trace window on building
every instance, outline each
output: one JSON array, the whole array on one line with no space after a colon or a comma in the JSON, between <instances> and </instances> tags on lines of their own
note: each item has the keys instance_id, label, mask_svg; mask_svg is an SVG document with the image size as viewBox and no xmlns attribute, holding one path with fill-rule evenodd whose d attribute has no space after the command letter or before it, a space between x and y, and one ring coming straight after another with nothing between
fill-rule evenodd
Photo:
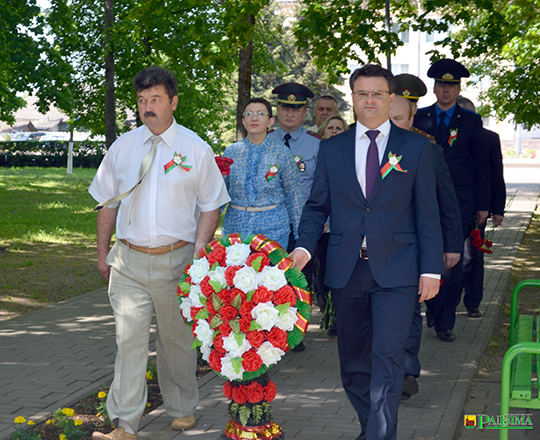
<instances>
[{"instance_id":1,"label":"window on building","mask_svg":"<svg viewBox=\"0 0 540 440\"><path fill-rule=\"evenodd\" d=\"M397 75L405 73L409 73L409 65L407 64L392 64L391 69L392 73L395 75Z\"/></svg>"}]
</instances>

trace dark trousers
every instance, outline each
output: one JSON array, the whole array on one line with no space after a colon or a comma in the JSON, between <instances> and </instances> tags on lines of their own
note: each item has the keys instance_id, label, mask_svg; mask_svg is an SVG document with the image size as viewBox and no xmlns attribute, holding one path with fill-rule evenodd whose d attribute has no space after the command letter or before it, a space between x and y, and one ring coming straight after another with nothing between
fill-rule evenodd
<instances>
[{"instance_id":1,"label":"dark trousers","mask_svg":"<svg viewBox=\"0 0 540 440\"><path fill-rule=\"evenodd\" d=\"M408 341L417 294L418 286L399 287L390 289L379 286L372 277L368 259L359 259L351 277L346 286L341 289L331 289L336 312L339 354L340 358L342 382L348 397L358 414L362 429L370 440L395 440L397 435L398 410L400 402L404 377L405 348Z\"/></svg>"},{"instance_id":2,"label":"dark trousers","mask_svg":"<svg viewBox=\"0 0 540 440\"><path fill-rule=\"evenodd\" d=\"M330 289L325 285L326 263L329 233L324 233L319 240L316 253L314 260L314 289L317 299L320 311L324 313L326 306L327 295Z\"/></svg>"},{"instance_id":3,"label":"dark trousers","mask_svg":"<svg viewBox=\"0 0 540 440\"><path fill-rule=\"evenodd\" d=\"M308 283L308 289L311 293L313 290L313 285L314 285L313 281L315 262L315 257L317 254L318 250L316 250L315 253L303 269L302 271ZM289 238L289 242L287 252L290 253L295 249L296 245L296 240L293 233L291 231Z\"/></svg>"},{"instance_id":4,"label":"dark trousers","mask_svg":"<svg viewBox=\"0 0 540 440\"><path fill-rule=\"evenodd\" d=\"M421 366L418 356L421 344L422 326L421 304L416 300L414 308L414 313L409 336L405 354L405 362L404 366L405 375L407 376L411 375L417 378L420 376Z\"/></svg>"},{"instance_id":5,"label":"dark trousers","mask_svg":"<svg viewBox=\"0 0 540 440\"><path fill-rule=\"evenodd\" d=\"M472 237L469 235L465 242L465 247L463 259L463 285L465 292L463 301L466 308L478 308L482 300L483 296L484 270L484 253L478 250L472 243ZM479 227L482 239L484 239L486 225L485 223Z\"/></svg>"}]
</instances>

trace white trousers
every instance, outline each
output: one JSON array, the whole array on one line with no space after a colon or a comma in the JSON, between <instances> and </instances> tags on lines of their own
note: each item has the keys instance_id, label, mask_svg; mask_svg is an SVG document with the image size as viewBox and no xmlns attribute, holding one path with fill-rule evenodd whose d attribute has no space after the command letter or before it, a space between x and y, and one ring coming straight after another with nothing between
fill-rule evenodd
<instances>
[{"instance_id":1,"label":"white trousers","mask_svg":"<svg viewBox=\"0 0 540 440\"><path fill-rule=\"evenodd\" d=\"M117 423L118 418L125 420L137 432L139 422L146 405L147 397L146 373L149 347L149 335L152 317L155 312L157 327L157 371L160 388L167 413L173 417L184 417L194 414L199 398L196 376L197 360L196 351L191 349L194 338L182 317L177 298L176 289L183 270L191 260L194 250L194 244L189 244L177 250L161 255L148 255L129 248L118 240L107 257L107 263L112 267L109 283L109 296L115 319L116 331L116 341L118 350L114 370L114 378L107 400L107 411L112 422Z\"/></svg>"}]
</instances>

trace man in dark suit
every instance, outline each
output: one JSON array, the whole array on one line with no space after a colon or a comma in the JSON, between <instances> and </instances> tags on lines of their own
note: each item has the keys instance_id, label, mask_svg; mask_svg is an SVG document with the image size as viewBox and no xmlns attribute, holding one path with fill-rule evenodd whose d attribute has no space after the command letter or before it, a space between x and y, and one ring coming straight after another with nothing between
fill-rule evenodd
<instances>
[{"instance_id":1,"label":"man in dark suit","mask_svg":"<svg viewBox=\"0 0 540 440\"><path fill-rule=\"evenodd\" d=\"M482 124L480 116L464 110L455 103L461 89L460 82L461 78L470 76L468 70L455 60L443 59L433 64L428 71L428 76L435 79L434 92L438 101L430 107L418 110L414 120L415 127L435 137L436 143L442 146L461 211L461 220L464 242L469 233L471 221L480 224L484 223L488 215L490 199L490 175L487 146L482 131ZM426 303L433 318L432 322L428 319L428 326L434 325L437 335L443 342L453 342L456 336L452 331L455 324L455 311L460 299L462 284L463 258L453 268L444 271L440 293L435 299Z\"/></svg>"},{"instance_id":2,"label":"man in dark suit","mask_svg":"<svg viewBox=\"0 0 540 440\"><path fill-rule=\"evenodd\" d=\"M465 290L463 301L469 317L474 318L478 318L482 317L479 307L483 297L484 267L484 253L476 248L472 243L472 238L469 234L465 243L463 279L463 286ZM506 201L506 188L503 173L503 164L500 139L498 134L487 129L483 129L486 141L489 148L489 158L491 181L490 215L494 226L500 226L504 218L504 212ZM476 113L476 109L472 101L460 95L457 99L458 105L464 109ZM481 232L481 238L484 239L486 223L484 223L478 226Z\"/></svg>"},{"instance_id":3,"label":"man in dark suit","mask_svg":"<svg viewBox=\"0 0 540 440\"><path fill-rule=\"evenodd\" d=\"M354 108L357 118L355 128L321 143L313 187L301 218L297 248L292 252L293 264L301 269L313 254L327 217L331 216L332 227L328 247L326 283L332 290L336 313L342 382L348 397L358 414L362 430L358 439L381 440L395 439L397 435L397 416L404 376L404 354L410 330L415 302L433 298L438 292L443 265L442 241L430 142L424 137L397 127L389 122L389 110L394 101L395 78L390 71L375 65L367 65L353 72L350 78Z\"/></svg>"},{"instance_id":4,"label":"man in dark suit","mask_svg":"<svg viewBox=\"0 0 540 440\"><path fill-rule=\"evenodd\" d=\"M450 269L458 262L463 252L463 244L459 205L456 197L452 180L440 145L436 144L433 137L413 127L414 116L417 110L418 99L427 93L427 88L421 79L411 74L401 74L396 76L396 95L394 104L390 110L389 116L392 122L399 127L407 130L411 130L428 138L431 142L434 159L434 170L437 183L436 187L443 238L444 259L445 269ZM421 303L416 303L408 342L405 353L405 377L401 400L406 400L418 392L419 387L416 379L420 376L421 366L418 356L421 344L422 326Z\"/></svg>"}]
</instances>

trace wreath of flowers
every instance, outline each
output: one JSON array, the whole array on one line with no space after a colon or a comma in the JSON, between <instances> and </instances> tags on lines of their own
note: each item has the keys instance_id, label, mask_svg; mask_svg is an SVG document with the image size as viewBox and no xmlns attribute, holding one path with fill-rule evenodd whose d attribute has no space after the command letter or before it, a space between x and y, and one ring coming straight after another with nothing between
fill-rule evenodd
<instances>
[{"instance_id":1,"label":"wreath of flowers","mask_svg":"<svg viewBox=\"0 0 540 440\"><path fill-rule=\"evenodd\" d=\"M229 380L247 381L261 376L280 360L283 355L302 341L311 315L311 295L306 289L307 283L302 273L296 268L292 268L292 260L279 244L262 235L251 236L244 240L239 234L231 234L221 239L216 239L207 245L186 268L177 290L182 315L195 337L192 349L199 347L203 358L218 375Z\"/></svg>"}]
</instances>

